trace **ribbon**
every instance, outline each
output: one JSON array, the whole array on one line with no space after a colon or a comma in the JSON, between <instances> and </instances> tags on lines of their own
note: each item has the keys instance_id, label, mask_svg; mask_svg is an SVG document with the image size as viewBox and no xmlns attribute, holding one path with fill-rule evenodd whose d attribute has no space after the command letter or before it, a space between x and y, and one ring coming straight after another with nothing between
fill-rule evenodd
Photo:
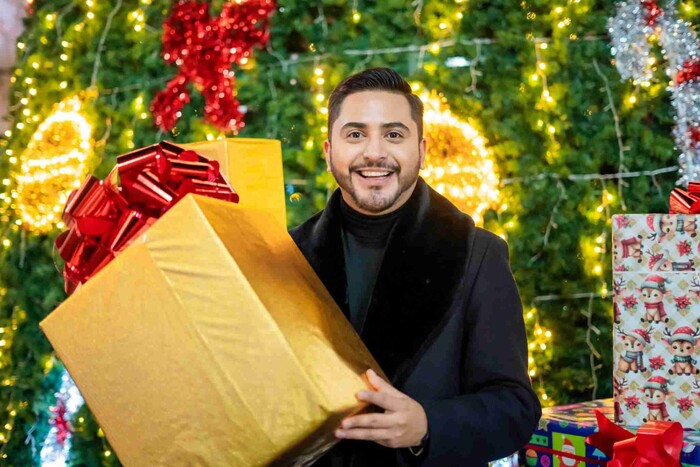
<instances>
[{"instance_id":1,"label":"ribbon","mask_svg":"<svg viewBox=\"0 0 700 467\"><path fill-rule=\"evenodd\" d=\"M600 450L613 460L608 461L607 467L680 467L680 457L683 441L683 428L678 422L662 421L651 421L640 427L636 436L629 431L611 422L602 412L595 410L599 431L586 438L586 442Z\"/></svg>"},{"instance_id":2,"label":"ribbon","mask_svg":"<svg viewBox=\"0 0 700 467\"><path fill-rule=\"evenodd\" d=\"M677 187L673 189L670 195L669 200L670 209L669 210L671 214L696 214L700 213L700 182L694 181L689 182L687 191Z\"/></svg>"},{"instance_id":3,"label":"ribbon","mask_svg":"<svg viewBox=\"0 0 700 467\"><path fill-rule=\"evenodd\" d=\"M63 212L63 221L69 229L59 234L55 244L64 263L63 271L66 292L71 295L79 284L84 283L107 264L133 240L151 226L154 222L188 193L192 193L238 203L239 197L220 173L218 162L209 160L190 150L186 150L168 142L161 143L118 156L116 165L104 181L90 175L80 187L71 193Z\"/></svg>"},{"instance_id":4,"label":"ribbon","mask_svg":"<svg viewBox=\"0 0 700 467\"><path fill-rule=\"evenodd\" d=\"M675 78L676 84L682 84L689 81L694 81L700 78L700 60L695 59L684 62L682 69L678 71Z\"/></svg>"}]
</instances>

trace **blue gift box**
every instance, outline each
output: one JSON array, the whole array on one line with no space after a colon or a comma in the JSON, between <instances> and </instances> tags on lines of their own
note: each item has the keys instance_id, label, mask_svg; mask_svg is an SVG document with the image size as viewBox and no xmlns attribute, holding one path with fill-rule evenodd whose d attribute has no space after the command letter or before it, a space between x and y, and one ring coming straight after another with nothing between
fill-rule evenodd
<instances>
[{"instance_id":1,"label":"blue gift box","mask_svg":"<svg viewBox=\"0 0 700 467\"><path fill-rule=\"evenodd\" d=\"M521 457L525 465L531 467L588 467L605 466L609 458L599 450L585 442L585 438L598 430L594 410L599 410L611 420L615 417L613 399L602 399L576 404L545 408L537 429L521 453ZM700 467L700 431L686 430L680 464L684 467Z\"/></svg>"}]
</instances>

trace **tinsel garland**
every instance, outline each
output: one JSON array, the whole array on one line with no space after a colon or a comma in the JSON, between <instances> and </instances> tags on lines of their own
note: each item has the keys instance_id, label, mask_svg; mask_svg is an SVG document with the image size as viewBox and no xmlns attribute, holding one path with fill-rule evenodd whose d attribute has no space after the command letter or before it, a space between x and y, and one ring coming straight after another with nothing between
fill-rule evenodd
<instances>
[{"instance_id":1,"label":"tinsel garland","mask_svg":"<svg viewBox=\"0 0 700 467\"><path fill-rule=\"evenodd\" d=\"M615 57L615 64L623 79L633 79L635 83L651 82L653 75L654 58L652 54L652 39L657 38L662 48L662 52L667 63L666 72L670 79L668 88L671 93L676 122L673 132L676 147L682 152L679 156L680 176L678 183L685 186L691 180L700 180L700 81L700 48L697 36L690 23L677 17L675 1L670 1L666 9L662 9L655 0L627 0L618 4L617 13L609 22L609 29L612 39L612 52Z\"/></svg>"}]
</instances>

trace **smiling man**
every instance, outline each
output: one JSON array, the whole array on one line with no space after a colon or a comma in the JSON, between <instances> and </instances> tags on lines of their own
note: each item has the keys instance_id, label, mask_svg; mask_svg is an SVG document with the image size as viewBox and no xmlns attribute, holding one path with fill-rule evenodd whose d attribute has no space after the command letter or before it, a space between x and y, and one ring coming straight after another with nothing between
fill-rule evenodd
<instances>
[{"instance_id":1,"label":"smiling man","mask_svg":"<svg viewBox=\"0 0 700 467\"><path fill-rule=\"evenodd\" d=\"M516 451L528 440L542 412L527 375L527 346L520 299L509 265L507 245L502 239L474 225L474 221L427 185L419 176L427 148L423 135L423 104L400 75L388 68L374 68L344 79L329 98L328 140L324 144L325 159L339 186L324 210L290 232L299 247L387 375L387 382L369 370L367 375L375 390L361 392L356 396L375 405L378 412L348 417L335 432L342 441L314 465L344 467L423 465L428 466L480 466Z\"/></svg>"}]
</instances>

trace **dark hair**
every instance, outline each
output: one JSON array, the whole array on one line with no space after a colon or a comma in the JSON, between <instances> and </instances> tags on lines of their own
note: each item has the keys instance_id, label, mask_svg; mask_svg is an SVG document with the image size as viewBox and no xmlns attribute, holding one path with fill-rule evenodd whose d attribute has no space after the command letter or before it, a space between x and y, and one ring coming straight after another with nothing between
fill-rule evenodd
<instances>
[{"instance_id":1,"label":"dark hair","mask_svg":"<svg viewBox=\"0 0 700 467\"><path fill-rule=\"evenodd\" d=\"M347 96L361 91L385 91L404 95L408 102L411 110L411 116L417 125L419 142L422 138L423 128L423 115L424 107L420 98L413 93L411 87L403 77L391 68L370 68L346 78L334 89L329 98L328 107L329 112L328 123L328 134L330 139L332 127L339 115L342 103Z\"/></svg>"}]
</instances>

